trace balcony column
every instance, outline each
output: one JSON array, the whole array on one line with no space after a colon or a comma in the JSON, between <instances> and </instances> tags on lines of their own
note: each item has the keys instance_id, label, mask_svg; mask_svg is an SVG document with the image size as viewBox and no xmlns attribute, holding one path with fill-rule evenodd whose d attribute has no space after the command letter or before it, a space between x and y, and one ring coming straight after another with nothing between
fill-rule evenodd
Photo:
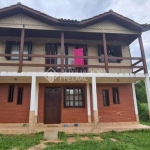
<instances>
[{"instance_id":1,"label":"balcony column","mask_svg":"<svg viewBox=\"0 0 150 150\"><path fill-rule=\"evenodd\" d=\"M108 59L107 48L106 39L106 35L107 34L103 33L103 42L104 56L104 60L106 73L109 73L108 64Z\"/></svg>"},{"instance_id":2,"label":"balcony column","mask_svg":"<svg viewBox=\"0 0 150 150\"><path fill-rule=\"evenodd\" d=\"M90 87L89 83L86 84L87 90L87 109L88 119L88 123L91 123L91 111L90 98Z\"/></svg>"},{"instance_id":3,"label":"balcony column","mask_svg":"<svg viewBox=\"0 0 150 150\"><path fill-rule=\"evenodd\" d=\"M64 53L65 55L64 48L64 32L61 32L61 71L64 72Z\"/></svg>"},{"instance_id":4,"label":"balcony column","mask_svg":"<svg viewBox=\"0 0 150 150\"><path fill-rule=\"evenodd\" d=\"M20 45L19 58L19 65L18 72L22 72L23 58L24 44L25 31L24 27L21 31L21 41Z\"/></svg>"},{"instance_id":5,"label":"balcony column","mask_svg":"<svg viewBox=\"0 0 150 150\"><path fill-rule=\"evenodd\" d=\"M138 37L139 41L140 49L143 62L144 69L144 73L148 73L146 61L144 50L144 48L141 35Z\"/></svg>"},{"instance_id":6,"label":"balcony column","mask_svg":"<svg viewBox=\"0 0 150 150\"><path fill-rule=\"evenodd\" d=\"M135 90L135 85L136 84L132 83L132 89L133 95L134 105L135 109L136 121L139 122L139 116L138 111L137 102Z\"/></svg>"},{"instance_id":7,"label":"balcony column","mask_svg":"<svg viewBox=\"0 0 150 150\"><path fill-rule=\"evenodd\" d=\"M148 74L144 75L146 76L145 79L145 84L147 97L148 107L149 119L150 117L150 82L149 75Z\"/></svg>"},{"instance_id":8,"label":"balcony column","mask_svg":"<svg viewBox=\"0 0 150 150\"><path fill-rule=\"evenodd\" d=\"M35 101L35 123L38 123L38 102L39 88L39 84L40 83L36 82L36 91L35 96L36 94Z\"/></svg>"},{"instance_id":9,"label":"balcony column","mask_svg":"<svg viewBox=\"0 0 150 150\"><path fill-rule=\"evenodd\" d=\"M97 99L97 89L96 82L96 78L94 75L92 78L92 91L93 105L93 111L94 119L94 123L95 129L97 126L99 121L98 112Z\"/></svg>"},{"instance_id":10,"label":"balcony column","mask_svg":"<svg viewBox=\"0 0 150 150\"><path fill-rule=\"evenodd\" d=\"M36 99L37 98L36 95L36 76L32 76L31 89L30 104L29 119L29 132L33 132L34 131L35 117L35 113Z\"/></svg>"}]
</instances>

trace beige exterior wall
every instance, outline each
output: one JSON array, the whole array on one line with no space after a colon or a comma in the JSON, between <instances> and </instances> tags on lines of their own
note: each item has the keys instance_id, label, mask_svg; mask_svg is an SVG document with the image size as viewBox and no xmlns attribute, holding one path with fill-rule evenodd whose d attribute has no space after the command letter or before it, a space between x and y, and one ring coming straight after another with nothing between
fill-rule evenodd
<instances>
[{"instance_id":1,"label":"beige exterior wall","mask_svg":"<svg viewBox=\"0 0 150 150\"><path fill-rule=\"evenodd\" d=\"M45 44L48 43L60 43L60 39L55 39L37 38L26 38L25 41L32 41L33 43L32 54L45 54ZM102 44L101 42L97 41L75 40L71 40L65 40L65 43L70 43L83 44L87 44L88 48L88 55L91 56L98 56L98 52L97 50L98 44ZM126 43L120 42L107 42L108 45L116 45L119 44L120 46L121 44L123 57L130 57L130 54L129 47ZM0 54L5 53L5 50L6 40L11 41L20 41L20 38L4 37L0 37ZM23 72L44 72L44 67L23 67ZM45 63L45 59L43 58L33 57L31 61L24 61L23 63L43 64ZM120 68L118 69L109 69L111 73L131 73L132 71L132 69L124 69ZM124 60L120 62L122 63L109 63L109 65L114 66L126 66L131 65L131 61L129 60ZM18 67L12 67L0 66L0 71L16 72L18 71ZM91 65L103 65L103 63L99 63L98 59L89 59L88 64ZM8 60L7 61L5 57L0 57L0 63L18 63L18 61L14 61ZM97 72L104 73L105 71L105 69L97 68L89 68L89 72L93 72L99 71Z\"/></svg>"}]
</instances>

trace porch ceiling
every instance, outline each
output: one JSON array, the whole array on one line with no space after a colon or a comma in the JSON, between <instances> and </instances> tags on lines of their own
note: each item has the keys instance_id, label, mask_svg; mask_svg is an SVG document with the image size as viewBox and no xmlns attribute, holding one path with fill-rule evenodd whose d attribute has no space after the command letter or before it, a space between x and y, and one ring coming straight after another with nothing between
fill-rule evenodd
<instances>
[{"instance_id":1,"label":"porch ceiling","mask_svg":"<svg viewBox=\"0 0 150 150\"><path fill-rule=\"evenodd\" d=\"M89 40L98 40L102 41L102 33L97 33L81 32L65 31L64 36L65 39L72 39ZM42 30L27 29L25 31L25 37L30 37L47 38L56 38L60 39L61 35L61 31ZM127 42L128 44L132 43L135 39L137 39L139 35L137 34L121 34L109 33L107 34L106 35L106 40L109 41L120 41ZM0 28L0 32L1 34L0 36L4 36L19 37L21 36L21 29L4 28Z\"/></svg>"},{"instance_id":2,"label":"porch ceiling","mask_svg":"<svg viewBox=\"0 0 150 150\"><path fill-rule=\"evenodd\" d=\"M29 72L24 72L20 73L14 72L0 72L0 83L31 83L31 80L32 76L36 76L37 78L37 82L42 83L92 83L92 77L95 76L97 81L97 83L132 83L138 81L142 79L145 79L145 74L139 73L135 74L129 73L55 73L55 74L50 72L45 74L46 73L40 72L35 72L37 73Z\"/></svg>"},{"instance_id":3,"label":"porch ceiling","mask_svg":"<svg viewBox=\"0 0 150 150\"><path fill-rule=\"evenodd\" d=\"M0 83L31 83L31 79L33 78L29 77L21 77L15 76L11 77L10 75L10 77L6 76L0 76Z\"/></svg>"}]
</instances>

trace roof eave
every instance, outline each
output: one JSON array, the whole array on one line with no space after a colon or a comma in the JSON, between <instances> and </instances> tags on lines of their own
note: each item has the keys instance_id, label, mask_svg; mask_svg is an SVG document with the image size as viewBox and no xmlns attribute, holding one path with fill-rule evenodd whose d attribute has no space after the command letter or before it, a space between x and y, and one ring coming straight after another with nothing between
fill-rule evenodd
<instances>
[{"instance_id":1,"label":"roof eave","mask_svg":"<svg viewBox=\"0 0 150 150\"><path fill-rule=\"evenodd\" d=\"M143 24L141 25L142 29L142 32L145 32L150 30L150 24Z\"/></svg>"}]
</instances>

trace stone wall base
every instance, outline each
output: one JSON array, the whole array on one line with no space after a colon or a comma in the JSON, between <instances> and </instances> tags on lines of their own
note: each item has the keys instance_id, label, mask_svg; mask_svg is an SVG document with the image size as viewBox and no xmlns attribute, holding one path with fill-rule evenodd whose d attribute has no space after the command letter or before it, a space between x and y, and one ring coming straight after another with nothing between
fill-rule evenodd
<instances>
[{"instance_id":1,"label":"stone wall base","mask_svg":"<svg viewBox=\"0 0 150 150\"><path fill-rule=\"evenodd\" d=\"M139 122L139 116L140 115L136 114L136 121Z\"/></svg>"},{"instance_id":2,"label":"stone wall base","mask_svg":"<svg viewBox=\"0 0 150 150\"><path fill-rule=\"evenodd\" d=\"M93 112L94 118L94 125L96 129L99 122L98 111L98 110L94 110Z\"/></svg>"},{"instance_id":3,"label":"stone wall base","mask_svg":"<svg viewBox=\"0 0 150 150\"><path fill-rule=\"evenodd\" d=\"M91 115L88 115L88 123L91 123Z\"/></svg>"},{"instance_id":4,"label":"stone wall base","mask_svg":"<svg viewBox=\"0 0 150 150\"><path fill-rule=\"evenodd\" d=\"M29 114L29 133L33 133L34 132L35 122L35 111L30 111Z\"/></svg>"}]
</instances>

